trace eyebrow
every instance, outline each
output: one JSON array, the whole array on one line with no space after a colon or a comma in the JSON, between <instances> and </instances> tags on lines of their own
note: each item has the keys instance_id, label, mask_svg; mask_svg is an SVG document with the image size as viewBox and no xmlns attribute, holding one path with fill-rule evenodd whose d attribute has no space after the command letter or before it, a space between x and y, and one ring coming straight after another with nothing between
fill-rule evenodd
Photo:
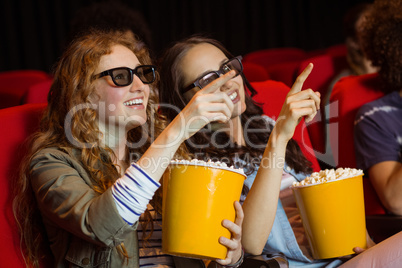
<instances>
[{"instance_id":1,"label":"eyebrow","mask_svg":"<svg viewBox=\"0 0 402 268\"><path fill-rule=\"evenodd\" d=\"M217 70L206 70L206 71L200 74L196 79L197 80L201 78L207 74L213 72ZM219 68L225 63L230 60L227 58L225 59L223 59L219 64L221 65L219 65L220 67Z\"/></svg>"}]
</instances>

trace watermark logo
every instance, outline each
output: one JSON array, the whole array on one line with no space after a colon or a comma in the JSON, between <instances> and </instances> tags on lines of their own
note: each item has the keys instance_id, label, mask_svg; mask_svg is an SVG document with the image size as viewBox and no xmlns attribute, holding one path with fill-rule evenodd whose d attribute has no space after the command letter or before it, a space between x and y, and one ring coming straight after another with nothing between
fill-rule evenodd
<instances>
[{"instance_id":1,"label":"watermark logo","mask_svg":"<svg viewBox=\"0 0 402 268\"><path fill-rule=\"evenodd\" d=\"M131 116L123 115L117 115L114 113L116 107L106 106L104 102L96 104L81 104L72 108L66 116L64 124L65 134L69 142L74 146L80 148L90 148L95 146L95 142L91 143L86 143L73 135L72 126L73 119L81 111L88 109L97 111L98 126L106 124L105 128L108 133L103 133L105 129L100 129L99 142L106 144L110 147L116 142L116 138L126 134L127 130L137 127L140 132L139 139L133 141L127 140L125 145L133 151L146 145L148 140L152 143L156 138L155 128L156 124L155 120L144 121L143 115L137 115L135 110ZM338 155L339 145L338 102L329 103L325 108L325 113L318 113L313 121L298 126L297 134L294 138L301 148L307 158L314 156L321 162L329 166L336 166L338 162ZM198 150L202 150L212 146L218 149L222 149L233 145L230 141L224 142L220 142L218 136L223 132L229 135L238 135L239 130L230 120L219 128L213 131L212 127L209 123L215 119L201 116L186 118L179 108L169 104L159 104L159 107L163 106L166 109L171 109L177 114L176 119L176 126L180 129L169 143L160 144L154 143L155 148L166 148L172 146L176 146L193 135L197 132L213 133L210 136L210 141L203 144L199 144L192 140L188 140L188 146ZM260 116L255 116L248 119L248 121L243 123L241 131L248 146L257 150L264 150L267 144L257 144L250 139L251 135L260 135L272 131L273 125L268 121L262 121ZM312 130L318 130L322 133L318 133L325 144L324 151L318 149L314 147L315 141L312 134ZM134 161L138 160L141 156L135 152L130 155L130 160ZM252 127L252 121L259 120L258 122L265 122L257 127ZM167 157L166 163L152 163L152 165L168 165L171 158ZM248 162L259 163L261 159L254 159L248 158ZM260 164L267 166L272 166L272 163L264 163L264 159ZM222 162L223 156L218 160Z\"/></svg>"}]
</instances>

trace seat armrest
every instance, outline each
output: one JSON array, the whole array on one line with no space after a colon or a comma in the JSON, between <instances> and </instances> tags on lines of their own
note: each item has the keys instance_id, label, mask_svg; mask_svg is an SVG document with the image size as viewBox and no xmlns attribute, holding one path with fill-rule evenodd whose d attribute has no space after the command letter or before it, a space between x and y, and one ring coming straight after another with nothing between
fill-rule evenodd
<instances>
[{"instance_id":1,"label":"seat armrest","mask_svg":"<svg viewBox=\"0 0 402 268\"><path fill-rule=\"evenodd\" d=\"M366 215L366 227L369 234L375 243L378 243L391 236L401 231L402 231L402 216L392 215Z\"/></svg>"}]
</instances>

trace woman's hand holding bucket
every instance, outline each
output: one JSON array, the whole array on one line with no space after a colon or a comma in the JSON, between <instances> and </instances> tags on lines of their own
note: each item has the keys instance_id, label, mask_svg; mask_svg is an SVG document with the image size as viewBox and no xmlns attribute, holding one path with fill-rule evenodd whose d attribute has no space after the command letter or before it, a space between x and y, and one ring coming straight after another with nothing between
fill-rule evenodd
<instances>
[{"instance_id":1,"label":"woman's hand holding bucket","mask_svg":"<svg viewBox=\"0 0 402 268\"><path fill-rule=\"evenodd\" d=\"M223 260L219 259L215 260L221 265L229 265L238 262L242 257L242 244L241 246L242 225L244 214L242 208L239 202L235 200L234 205L236 212L236 218L234 223L226 219L222 221L222 226L228 229L231 233L231 239L221 236L219 240L219 243L227 247L228 251L226 258Z\"/></svg>"}]
</instances>

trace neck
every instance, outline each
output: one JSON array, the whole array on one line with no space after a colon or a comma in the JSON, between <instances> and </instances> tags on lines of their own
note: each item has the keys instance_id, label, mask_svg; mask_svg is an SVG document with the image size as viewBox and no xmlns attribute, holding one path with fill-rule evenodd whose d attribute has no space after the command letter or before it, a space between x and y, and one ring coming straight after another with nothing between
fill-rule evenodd
<instances>
[{"instance_id":1,"label":"neck","mask_svg":"<svg viewBox=\"0 0 402 268\"><path fill-rule=\"evenodd\" d=\"M112 132L111 129L106 128L103 126L99 126L100 130L103 134L102 143L113 151L117 159L115 164L117 164L121 166L121 167L125 169L126 168L126 164L122 164L126 162L126 146L127 134L125 129L115 128L114 128Z\"/></svg>"},{"instance_id":2,"label":"neck","mask_svg":"<svg viewBox=\"0 0 402 268\"><path fill-rule=\"evenodd\" d=\"M218 130L224 132L229 136L231 141L234 143L236 143L241 146L245 146L246 145L243 133L243 128L241 122L240 116L231 119L226 123L217 123L211 124L211 126L212 130L216 131Z\"/></svg>"}]
</instances>

